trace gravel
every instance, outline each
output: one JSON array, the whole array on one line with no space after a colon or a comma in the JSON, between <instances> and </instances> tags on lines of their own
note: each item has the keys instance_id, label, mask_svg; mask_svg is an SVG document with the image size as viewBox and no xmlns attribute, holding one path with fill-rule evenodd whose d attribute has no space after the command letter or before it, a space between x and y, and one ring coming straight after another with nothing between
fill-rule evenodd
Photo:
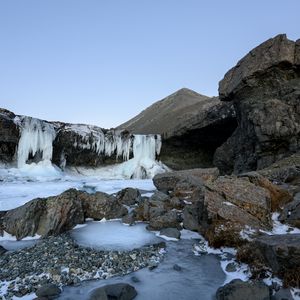
<instances>
[{"instance_id":1,"label":"gravel","mask_svg":"<svg viewBox=\"0 0 300 300\"><path fill-rule=\"evenodd\" d=\"M80 281L95 279L105 279L113 276L124 275L145 267L154 265L159 263L163 256L161 249L165 247L164 243L147 246L129 251L124 252L120 251L102 251L83 247L76 244L67 233L58 236L45 238L32 247L13 252L7 252L0 257L0 295L7 299L12 299L13 295L19 297L34 292L43 285L53 283L61 287L65 285L80 285ZM3 288L6 284L7 288Z\"/></svg>"}]
</instances>

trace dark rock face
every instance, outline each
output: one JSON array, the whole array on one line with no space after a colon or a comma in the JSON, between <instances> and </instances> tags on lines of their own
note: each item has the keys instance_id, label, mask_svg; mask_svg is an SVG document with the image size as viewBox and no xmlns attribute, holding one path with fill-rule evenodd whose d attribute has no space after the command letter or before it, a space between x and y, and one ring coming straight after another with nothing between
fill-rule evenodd
<instances>
[{"instance_id":1,"label":"dark rock face","mask_svg":"<svg viewBox=\"0 0 300 300\"><path fill-rule=\"evenodd\" d=\"M4 109L0 109L0 160L1 162L10 163L14 160L14 156L17 148L19 137L20 134L17 126L14 122L13 120L15 116L12 112L9 111Z\"/></svg>"},{"instance_id":2,"label":"dark rock face","mask_svg":"<svg viewBox=\"0 0 300 300\"><path fill-rule=\"evenodd\" d=\"M99 141L99 137L103 135L106 140L113 140L115 133L114 129L110 131L96 126L77 124L71 124L59 123L55 140L53 142L53 162L59 166L64 168L64 164L71 166L90 166L94 167L104 165L112 164L123 161L122 156L118 157L115 152L110 156L97 152L96 145ZM131 139L131 136L125 131L119 132L121 137L124 139Z\"/></svg>"},{"instance_id":3,"label":"dark rock face","mask_svg":"<svg viewBox=\"0 0 300 300\"><path fill-rule=\"evenodd\" d=\"M271 300L269 288L265 284L261 282L244 282L238 279L234 280L222 287L217 290L216 297L217 300L239 300L243 299L244 300Z\"/></svg>"},{"instance_id":4,"label":"dark rock face","mask_svg":"<svg viewBox=\"0 0 300 300\"><path fill-rule=\"evenodd\" d=\"M280 35L268 40L253 50L241 60L235 67L228 71L219 85L219 92L221 101L231 101L234 105L237 115L238 127L232 135L216 152L214 158L215 165L224 173L229 173L233 171L237 173L264 168L277 160L292 154L300 149L300 63L299 40L295 42L288 40L285 35Z\"/></svg>"},{"instance_id":5,"label":"dark rock face","mask_svg":"<svg viewBox=\"0 0 300 300\"><path fill-rule=\"evenodd\" d=\"M231 103L221 103L217 97L210 98L199 94L189 89L184 88L155 103L135 117L117 128L129 130L131 133L144 134L153 133L162 135L163 142L160 157L163 163L173 169L177 170L193 168L206 168L212 166L213 154L216 148L220 146L232 133L237 126L236 121L235 112Z\"/></svg>"},{"instance_id":6,"label":"dark rock face","mask_svg":"<svg viewBox=\"0 0 300 300\"><path fill-rule=\"evenodd\" d=\"M8 251L4 248L5 247L0 246L0 256L4 254L4 253Z\"/></svg>"},{"instance_id":7,"label":"dark rock face","mask_svg":"<svg viewBox=\"0 0 300 300\"><path fill-rule=\"evenodd\" d=\"M93 291L89 297L89 300L107 300L111 299L120 300L130 300L134 299L137 295L137 293L134 287L128 284L122 283L116 283L118 284L107 285L103 287L98 288L94 290Z\"/></svg>"}]
</instances>

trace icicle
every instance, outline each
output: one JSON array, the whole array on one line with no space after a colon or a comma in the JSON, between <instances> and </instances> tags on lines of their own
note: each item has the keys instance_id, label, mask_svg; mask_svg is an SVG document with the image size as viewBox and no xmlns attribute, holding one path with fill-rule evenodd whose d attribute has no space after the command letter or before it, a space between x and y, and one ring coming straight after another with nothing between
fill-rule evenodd
<instances>
[{"instance_id":1,"label":"icicle","mask_svg":"<svg viewBox=\"0 0 300 300\"><path fill-rule=\"evenodd\" d=\"M29 117L23 117L17 120L21 128L21 135L18 146L18 150L17 154L18 158L18 167L21 167L25 165L30 155L35 156L38 152L42 154L41 160L50 162L52 158L52 154L53 150L52 143L56 135L55 129L53 125L47 122L37 119Z\"/></svg>"}]
</instances>

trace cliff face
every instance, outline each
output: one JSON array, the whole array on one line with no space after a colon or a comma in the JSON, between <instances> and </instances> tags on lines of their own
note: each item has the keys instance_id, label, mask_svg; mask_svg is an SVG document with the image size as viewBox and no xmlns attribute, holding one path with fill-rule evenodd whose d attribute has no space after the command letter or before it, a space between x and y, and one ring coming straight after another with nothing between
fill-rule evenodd
<instances>
[{"instance_id":1,"label":"cliff face","mask_svg":"<svg viewBox=\"0 0 300 300\"><path fill-rule=\"evenodd\" d=\"M9 111L4 109L0 109L0 162L10 163L14 160L15 154L19 139L19 130L17 126L14 122L13 120L15 116L12 112Z\"/></svg>"},{"instance_id":2,"label":"cliff face","mask_svg":"<svg viewBox=\"0 0 300 300\"><path fill-rule=\"evenodd\" d=\"M300 39L295 42L287 39L286 35L280 35L268 40L254 49L236 64L237 65L226 73L223 80L219 84L220 100L233 103L237 117L238 126L233 134L222 146L218 148L214 156L214 164L224 173L238 173L250 170L261 169L284 157L288 156L300 150Z\"/></svg>"},{"instance_id":3,"label":"cliff face","mask_svg":"<svg viewBox=\"0 0 300 300\"><path fill-rule=\"evenodd\" d=\"M161 100L155 103L127 122L117 127L120 129L125 129L132 133L148 134L149 133L157 133L161 135L163 140L160 158L165 164L174 169L183 169L199 167L208 167L212 166L213 155L216 148L220 146L232 133L236 126L235 112L232 103L221 102L217 97L207 97L188 89L184 88Z\"/></svg>"}]
</instances>

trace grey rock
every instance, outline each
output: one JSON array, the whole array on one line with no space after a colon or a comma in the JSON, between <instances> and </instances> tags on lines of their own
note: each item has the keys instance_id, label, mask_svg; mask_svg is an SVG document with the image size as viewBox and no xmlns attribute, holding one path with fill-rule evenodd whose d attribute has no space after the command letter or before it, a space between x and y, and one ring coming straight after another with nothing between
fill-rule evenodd
<instances>
[{"instance_id":1,"label":"grey rock","mask_svg":"<svg viewBox=\"0 0 300 300\"><path fill-rule=\"evenodd\" d=\"M179 272L182 271L182 267L177 264L176 263L173 267L174 270Z\"/></svg>"},{"instance_id":2,"label":"grey rock","mask_svg":"<svg viewBox=\"0 0 300 300\"><path fill-rule=\"evenodd\" d=\"M141 194L139 190L138 189L130 188L125 188L117 193L116 196L116 197L119 202L119 203L124 204L129 206L132 205L139 203L141 200Z\"/></svg>"},{"instance_id":3,"label":"grey rock","mask_svg":"<svg viewBox=\"0 0 300 300\"><path fill-rule=\"evenodd\" d=\"M181 222L181 218L179 214L177 212L173 211L169 211L164 214L150 219L148 228L151 230L160 230L164 228L170 228L168 227L174 228L181 229L180 222Z\"/></svg>"},{"instance_id":4,"label":"grey rock","mask_svg":"<svg viewBox=\"0 0 300 300\"><path fill-rule=\"evenodd\" d=\"M244 300L267 300L271 299L270 297L270 293L269 289L264 283L260 282L244 282L238 279L232 281L224 286L219 288L216 293L216 300L239 300L243 299Z\"/></svg>"},{"instance_id":5,"label":"grey rock","mask_svg":"<svg viewBox=\"0 0 300 300\"><path fill-rule=\"evenodd\" d=\"M45 297L49 298L51 297L58 296L61 292L60 288L56 285L54 284L48 284L43 286L36 291L36 295L39 297Z\"/></svg>"},{"instance_id":6,"label":"grey rock","mask_svg":"<svg viewBox=\"0 0 300 300\"><path fill-rule=\"evenodd\" d=\"M286 205L280 215L279 220L284 223L287 223L293 226L300 228L300 193L297 193L294 198L294 200Z\"/></svg>"},{"instance_id":7,"label":"grey rock","mask_svg":"<svg viewBox=\"0 0 300 300\"><path fill-rule=\"evenodd\" d=\"M290 289L285 289L283 288L278 291L272 296L272 300L292 300L294 299L291 293Z\"/></svg>"},{"instance_id":8,"label":"grey rock","mask_svg":"<svg viewBox=\"0 0 300 300\"><path fill-rule=\"evenodd\" d=\"M153 179L153 182L155 186L158 190L162 192L167 193L170 191L183 190L193 190L197 188L201 188L203 185L202 179L199 177L194 176L192 172L186 171L178 171L176 172L168 172L160 174L155 175Z\"/></svg>"},{"instance_id":9,"label":"grey rock","mask_svg":"<svg viewBox=\"0 0 300 300\"><path fill-rule=\"evenodd\" d=\"M103 218L110 219L121 218L127 214L127 209L123 205L118 202L117 198L111 195L101 192L97 192L94 194L89 194L85 192L78 192L78 199L82 202L84 214L85 218L92 218L97 220L101 220Z\"/></svg>"},{"instance_id":10,"label":"grey rock","mask_svg":"<svg viewBox=\"0 0 300 300\"><path fill-rule=\"evenodd\" d=\"M91 296L90 294L89 300L104 300L108 299L123 300L131 300L135 298L137 294L137 293L134 287L128 284L122 283L116 283L118 284L107 285L103 287L98 288L92 291Z\"/></svg>"},{"instance_id":11,"label":"grey rock","mask_svg":"<svg viewBox=\"0 0 300 300\"><path fill-rule=\"evenodd\" d=\"M171 200L170 199L170 197L164 193L160 191L155 191L151 197L150 197L149 201L159 201L163 202Z\"/></svg>"},{"instance_id":12,"label":"grey rock","mask_svg":"<svg viewBox=\"0 0 300 300\"><path fill-rule=\"evenodd\" d=\"M283 234L281 235L277 235L263 236L254 240L253 245L261 254L263 256L265 264L272 269L275 274L284 274L300 268L300 234Z\"/></svg>"},{"instance_id":13,"label":"grey rock","mask_svg":"<svg viewBox=\"0 0 300 300\"><path fill-rule=\"evenodd\" d=\"M228 272L236 272L237 271L237 267L235 263L229 263L226 265L226 269L224 269Z\"/></svg>"},{"instance_id":14,"label":"grey rock","mask_svg":"<svg viewBox=\"0 0 300 300\"><path fill-rule=\"evenodd\" d=\"M164 228L160 231L160 235L163 235L171 238L180 239L181 234L179 230L175 228Z\"/></svg>"}]
</instances>

